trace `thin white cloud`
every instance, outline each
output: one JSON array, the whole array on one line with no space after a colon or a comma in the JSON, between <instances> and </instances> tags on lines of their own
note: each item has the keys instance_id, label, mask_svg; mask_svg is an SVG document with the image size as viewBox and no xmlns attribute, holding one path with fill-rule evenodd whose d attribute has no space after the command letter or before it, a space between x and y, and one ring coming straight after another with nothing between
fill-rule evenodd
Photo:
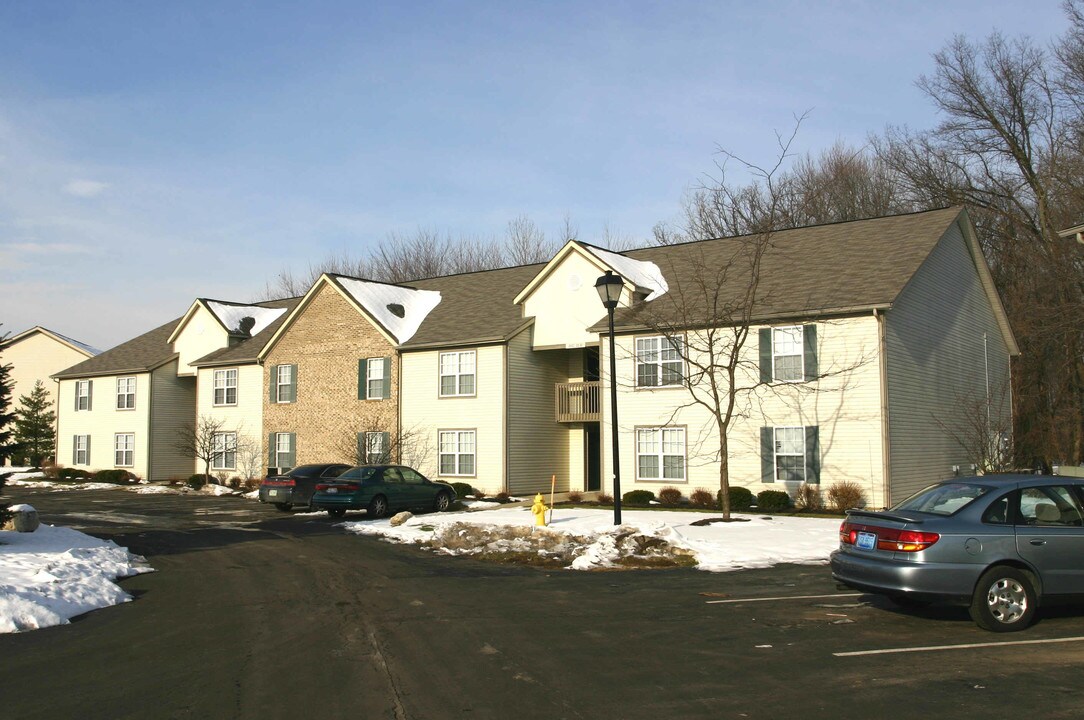
<instances>
[{"instance_id":1,"label":"thin white cloud","mask_svg":"<svg viewBox=\"0 0 1084 720\"><path fill-rule=\"evenodd\" d=\"M77 179L69 182L63 187L63 192L77 197L86 198L96 197L108 188L110 184L89 180Z\"/></svg>"},{"instance_id":2,"label":"thin white cloud","mask_svg":"<svg viewBox=\"0 0 1084 720\"><path fill-rule=\"evenodd\" d=\"M88 246L71 243L51 243L19 242L17 243L8 243L0 245L0 251L29 254L90 254L95 252L94 248Z\"/></svg>"}]
</instances>

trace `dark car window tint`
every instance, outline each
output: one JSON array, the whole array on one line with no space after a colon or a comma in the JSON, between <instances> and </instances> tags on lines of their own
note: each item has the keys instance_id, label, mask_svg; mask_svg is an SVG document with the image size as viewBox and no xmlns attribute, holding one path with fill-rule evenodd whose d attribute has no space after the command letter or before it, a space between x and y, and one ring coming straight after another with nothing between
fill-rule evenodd
<instances>
[{"instance_id":1,"label":"dark car window tint","mask_svg":"<svg viewBox=\"0 0 1084 720\"><path fill-rule=\"evenodd\" d=\"M946 516L952 515L991 490L988 486L969 483L953 482L930 486L893 507L892 510L910 510Z\"/></svg>"},{"instance_id":2,"label":"dark car window tint","mask_svg":"<svg viewBox=\"0 0 1084 720\"><path fill-rule=\"evenodd\" d=\"M1011 519L1010 512L1012 493L1009 493L995 500L984 513L982 519L982 523L995 524L1009 524Z\"/></svg>"},{"instance_id":3,"label":"dark car window tint","mask_svg":"<svg viewBox=\"0 0 1084 720\"><path fill-rule=\"evenodd\" d=\"M323 473L322 476L326 478L331 478L338 477L348 469L346 466L335 466L327 468Z\"/></svg>"},{"instance_id":4,"label":"dark car window tint","mask_svg":"<svg viewBox=\"0 0 1084 720\"><path fill-rule=\"evenodd\" d=\"M1075 496L1067 486L1041 486L1043 487L1026 488L1021 491L1019 509L1022 524L1038 526L1081 526L1084 518L1080 505Z\"/></svg>"},{"instance_id":5,"label":"dark car window tint","mask_svg":"<svg viewBox=\"0 0 1084 720\"><path fill-rule=\"evenodd\" d=\"M403 483L403 476L397 468L388 468L384 470L383 477L385 483Z\"/></svg>"},{"instance_id":6,"label":"dark car window tint","mask_svg":"<svg viewBox=\"0 0 1084 720\"><path fill-rule=\"evenodd\" d=\"M425 484L425 478L413 470L408 468L401 468L401 472L405 482L411 484Z\"/></svg>"},{"instance_id":7,"label":"dark car window tint","mask_svg":"<svg viewBox=\"0 0 1084 720\"><path fill-rule=\"evenodd\" d=\"M367 480L373 477L377 471L376 468L370 467L355 467L343 473L338 479L345 480Z\"/></svg>"}]
</instances>

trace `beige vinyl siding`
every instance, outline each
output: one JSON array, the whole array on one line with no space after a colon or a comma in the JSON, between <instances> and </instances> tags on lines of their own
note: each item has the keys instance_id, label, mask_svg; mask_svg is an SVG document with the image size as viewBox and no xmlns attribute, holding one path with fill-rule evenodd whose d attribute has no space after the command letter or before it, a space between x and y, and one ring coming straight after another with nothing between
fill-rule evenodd
<instances>
[{"instance_id":1,"label":"beige vinyl siding","mask_svg":"<svg viewBox=\"0 0 1084 720\"><path fill-rule=\"evenodd\" d=\"M207 309L200 305L188 320L173 344L175 352L179 353L178 375L195 376L198 370L189 364L214 351L226 347L229 342L228 334L219 321Z\"/></svg>"},{"instance_id":2,"label":"beige vinyl siding","mask_svg":"<svg viewBox=\"0 0 1084 720\"><path fill-rule=\"evenodd\" d=\"M149 477L149 449L148 434L151 402L151 376L147 373L126 373L121 375L86 378L92 382L91 410L74 411L76 379L64 379L59 383L57 461L61 466L76 467L91 471L114 468L114 438L117 433L133 433L135 445L132 465L124 468L144 479ZM134 409L117 410L116 405L116 381L118 377L134 377L136 381L136 401ZM74 435L87 435L91 437L90 462L84 465L73 465L73 439Z\"/></svg>"},{"instance_id":3,"label":"beige vinyl siding","mask_svg":"<svg viewBox=\"0 0 1084 720\"><path fill-rule=\"evenodd\" d=\"M985 292L968 246L957 223L952 225L886 315L886 346L892 502L898 501L936 480L951 476L953 464L968 472L968 454L938 425L937 418L947 423L964 423L967 406L986 398L986 365L983 337L985 333L993 412L1010 413L1007 391L1009 379L1009 352Z\"/></svg>"},{"instance_id":4,"label":"beige vinyl siding","mask_svg":"<svg viewBox=\"0 0 1084 720\"><path fill-rule=\"evenodd\" d=\"M532 329L528 328L510 340L507 347L508 379L508 468L507 491L513 495L524 495L551 490L551 475L556 475L556 491L565 493L569 488L569 428L554 420L554 385L566 381L569 363L565 352L558 350L535 351L531 349Z\"/></svg>"},{"instance_id":5,"label":"beige vinyl siding","mask_svg":"<svg viewBox=\"0 0 1084 720\"><path fill-rule=\"evenodd\" d=\"M259 457L266 458L267 450L264 446L266 442L263 426L263 405L268 391L265 385L264 368L257 364L223 367L201 367L198 374L197 395L197 417L207 417L223 421L223 432L237 432L239 441L243 436L253 441L262 449ZM214 405L214 372L228 369L237 370L237 405Z\"/></svg>"},{"instance_id":6,"label":"beige vinyl siding","mask_svg":"<svg viewBox=\"0 0 1084 720\"><path fill-rule=\"evenodd\" d=\"M871 315L817 322L819 370L828 377L806 384L778 384L739 394L735 417L728 432L730 485L747 487L755 493L765 489L795 491L788 483L765 483L761 481L760 431L761 426L818 426L820 439L821 490L843 480L860 483L872 504L879 504L883 484L879 368L876 356L878 335L877 322ZM617 367L622 492L640 488L655 491L667 486L676 486L687 496L698 487L713 490L719 487L719 441L714 419L705 407L693 404L687 388L635 388L635 336L618 336ZM636 434L637 427L684 427L686 431L686 480L667 480L637 481ZM604 397L602 431L603 487L609 492L612 485L608 340L603 340L601 358ZM744 350L745 386L755 383L758 370L758 328L753 328Z\"/></svg>"},{"instance_id":7,"label":"beige vinyl siding","mask_svg":"<svg viewBox=\"0 0 1084 720\"><path fill-rule=\"evenodd\" d=\"M0 355L2 362L13 366L10 375L13 382L12 391L12 409L17 408L21 397L30 394L36 382L40 380L52 399L56 398L56 384L50 376L87 359L89 354L75 350L68 346L39 331L33 333L13 344L5 347Z\"/></svg>"},{"instance_id":8,"label":"beige vinyl siding","mask_svg":"<svg viewBox=\"0 0 1084 720\"><path fill-rule=\"evenodd\" d=\"M597 335L586 330L604 316L605 312L594 285L599 276L604 274L597 263L589 260L578 250L572 250L534 290L524 302L524 316L535 318L533 343L535 347L582 347L586 344L597 342Z\"/></svg>"},{"instance_id":9,"label":"beige vinyl siding","mask_svg":"<svg viewBox=\"0 0 1084 720\"><path fill-rule=\"evenodd\" d=\"M472 348L458 347L447 349L451 351L476 350L476 397L439 397L439 350L405 353L401 356L402 380L400 392L401 427L418 447L412 453L418 470L431 479L467 482L491 495L506 489L505 472L505 345L491 345ZM438 434L439 430L476 430L476 475L472 478L438 475Z\"/></svg>"},{"instance_id":10,"label":"beige vinyl siding","mask_svg":"<svg viewBox=\"0 0 1084 720\"><path fill-rule=\"evenodd\" d=\"M183 426L192 424L196 419L196 378L178 377L178 362L174 360L154 370L151 376L153 397L150 418L150 459L149 480L160 481L173 477L187 477L196 471L196 459L176 448L178 432Z\"/></svg>"}]
</instances>

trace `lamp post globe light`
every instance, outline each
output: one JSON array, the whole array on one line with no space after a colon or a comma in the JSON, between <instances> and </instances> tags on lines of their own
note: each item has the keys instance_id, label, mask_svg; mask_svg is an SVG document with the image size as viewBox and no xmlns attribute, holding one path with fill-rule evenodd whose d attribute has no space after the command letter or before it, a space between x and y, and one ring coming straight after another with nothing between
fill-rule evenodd
<instances>
[{"instance_id":1,"label":"lamp post globe light","mask_svg":"<svg viewBox=\"0 0 1084 720\"><path fill-rule=\"evenodd\" d=\"M614 525L621 525L621 501L617 404L616 371L616 363L614 329L614 314L620 298L624 283L621 276L609 270L595 282L595 287L608 313L609 331L609 350L612 440L613 448L612 458L614 505Z\"/></svg>"}]
</instances>

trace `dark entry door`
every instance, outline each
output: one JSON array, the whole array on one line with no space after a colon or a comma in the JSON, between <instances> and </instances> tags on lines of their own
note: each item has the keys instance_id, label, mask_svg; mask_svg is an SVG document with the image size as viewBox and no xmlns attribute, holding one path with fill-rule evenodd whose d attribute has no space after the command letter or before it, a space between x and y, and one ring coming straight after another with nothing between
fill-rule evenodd
<instances>
[{"instance_id":1,"label":"dark entry door","mask_svg":"<svg viewBox=\"0 0 1084 720\"><path fill-rule=\"evenodd\" d=\"M601 466L600 443L600 425L596 423L585 423L585 431L586 491L597 491L601 489Z\"/></svg>"}]
</instances>

